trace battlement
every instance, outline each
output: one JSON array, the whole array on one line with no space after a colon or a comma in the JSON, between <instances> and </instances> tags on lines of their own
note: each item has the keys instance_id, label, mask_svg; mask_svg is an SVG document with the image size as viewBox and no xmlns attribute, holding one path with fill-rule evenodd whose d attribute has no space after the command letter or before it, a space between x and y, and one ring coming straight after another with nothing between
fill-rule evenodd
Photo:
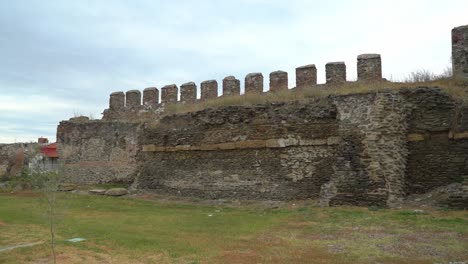
<instances>
[{"instance_id":1,"label":"battlement","mask_svg":"<svg viewBox=\"0 0 468 264\"><path fill-rule=\"evenodd\" d=\"M218 88L218 80L208 80L201 82L199 87L193 82L184 83L179 87L175 84L167 85L161 88L161 96L159 100L159 90L155 87L146 88L143 92L143 101L141 92L137 90L132 90L125 92L114 92L110 94L109 107L104 113L103 120L133 120L136 116L139 117L143 114L151 117L158 116L165 111L165 106L173 104L193 104L215 99L219 97L240 96L241 92L240 80L233 76L227 76L221 81L222 89ZM296 86L291 89L321 89L333 86L338 88L348 81L346 65L344 61L328 62L325 66L326 84L317 84L317 69L315 64L300 66L295 69ZM244 96L281 92L290 89L288 85L288 72L279 70L269 73L269 87L264 92L264 76L261 72L249 73L244 77ZM468 25L452 28L452 60L453 76L458 79L468 79ZM357 82L375 82L384 81L382 74L382 60L380 54L368 53L357 56ZM197 89L200 89L200 98L197 98ZM217 93L220 89L222 94Z\"/></svg>"},{"instance_id":2,"label":"battlement","mask_svg":"<svg viewBox=\"0 0 468 264\"><path fill-rule=\"evenodd\" d=\"M200 98L197 98L197 85L193 82L188 82L181 85L180 88L175 84L167 85L161 88L161 100L159 100L159 90L155 87L146 88L143 92L143 102L141 99L142 93L137 90L132 90L125 92L113 92L110 96L108 112L105 115L105 119L118 119L123 115L111 115L109 112L113 113L124 112L128 113L141 111L146 112L151 110L160 112L161 108L170 104L190 104L215 99L219 97L237 96L241 95L240 80L233 76L227 76L222 81L222 94L218 95L218 84L217 80L207 80L200 83ZM267 91L264 91L264 78L262 73L250 73L246 75L244 81L245 95L284 91L289 89L288 84L288 72L279 70L269 73L269 86ZM382 81L382 69L381 56L378 54L362 54L357 57L358 81ZM317 81L317 70L315 64L301 66L296 68L296 89L313 89L318 86ZM331 62L326 64L326 86L339 85L346 82L346 66L344 62Z\"/></svg>"}]
</instances>

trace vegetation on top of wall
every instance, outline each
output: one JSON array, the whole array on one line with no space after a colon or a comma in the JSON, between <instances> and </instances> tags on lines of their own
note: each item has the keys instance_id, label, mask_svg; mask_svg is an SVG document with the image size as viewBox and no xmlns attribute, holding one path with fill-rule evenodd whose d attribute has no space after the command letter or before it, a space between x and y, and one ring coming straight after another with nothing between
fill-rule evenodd
<instances>
[{"instance_id":1,"label":"vegetation on top of wall","mask_svg":"<svg viewBox=\"0 0 468 264\"><path fill-rule=\"evenodd\" d=\"M250 105L277 102L298 101L313 98L323 98L328 96L367 93L392 90L397 90L407 88L434 87L438 87L457 100L459 100L463 103L468 103L468 82L461 80L452 79L448 74L436 75L428 71L423 70L412 73L404 82L391 82L387 81L375 82L348 82L341 85L332 86L324 85L318 85L301 89L292 88L288 90L276 92L265 92L261 94L253 94L225 97L222 96L212 100L200 101L193 104L178 104L168 105L166 109L165 115L197 111L208 108L214 108L232 105Z\"/></svg>"}]
</instances>

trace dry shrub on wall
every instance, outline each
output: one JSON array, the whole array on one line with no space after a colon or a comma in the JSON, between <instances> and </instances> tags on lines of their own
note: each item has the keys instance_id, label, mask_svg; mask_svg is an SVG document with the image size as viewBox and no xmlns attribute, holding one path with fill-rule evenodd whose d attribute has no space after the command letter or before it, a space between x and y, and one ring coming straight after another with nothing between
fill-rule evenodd
<instances>
[{"instance_id":1,"label":"dry shrub on wall","mask_svg":"<svg viewBox=\"0 0 468 264\"><path fill-rule=\"evenodd\" d=\"M452 78L452 71L451 67L446 67L442 73L441 74L437 74L431 71L426 69L422 69L412 72L405 78L404 82L409 83L421 83L448 79Z\"/></svg>"}]
</instances>

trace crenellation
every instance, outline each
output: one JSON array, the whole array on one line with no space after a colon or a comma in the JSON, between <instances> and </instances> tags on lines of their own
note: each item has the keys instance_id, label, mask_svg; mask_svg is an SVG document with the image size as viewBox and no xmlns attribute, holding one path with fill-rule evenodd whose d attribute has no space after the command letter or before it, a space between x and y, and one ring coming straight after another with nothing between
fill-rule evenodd
<instances>
[{"instance_id":1,"label":"crenellation","mask_svg":"<svg viewBox=\"0 0 468 264\"><path fill-rule=\"evenodd\" d=\"M124 92L120 91L116 92L114 92L110 94L109 103L109 109L113 111L122 111L125 107L125 96Z\"/></svg>"},{"instance_id":2,"label":"crenellation","mask_svg":"<svg viewBox=\"0 0 468 264\"><path fill-rule=\"evenodd\" d=\"M196 101L197 91L197 87L195 83L193 82L189 82L182 84L180 87L180 102L184 104L197 102Z\"/></svg>"},{"instance_id":3,"label":"crenellation","mask_svg":"<svg viewBox=\"0 0 468 264\"><path fill-rule=\"evenodd\" d=\"M178 89L177 85L173 84L169 85L167 85L161 88L161 103L164 104L172 104L177 103Z\"/></svg>"},{"instance_id":4,"label":"crenellation","mask_svg":"<svg viewBox=\"0 0 468 264\"><path fill-rule=\"evenodd\" d=\"M382 67L381 58L380 54L362 54L357 57L357 69L358 81L378 81L382 80Z\"/></svg>"},{"instance_id":5,"label":"crenellation","mask_svg":"<svg viewBox=\"0 0 468 264\"><path fill-rule=\"evenodd\" d=\"M223 79L223 97L227 96L231 96L240 95L240 81L233 76L228 76Z\"/></svg>"},{"instance_id":6,"label":"crenellation","mask_svg":"<svg viewBox=\"0 0 468 264\"><path fill-rule=\"evenodd\" d=\"M452 28L452 68L454 77L462 79L468 80L468 25L463 26Z\"/></svg>"},{"instance_id":7,"label":"crenellation","mask_svg":"<svg viewBox=\"0 0 468 264\"><path fill-rule=\"evenodd\" d=\"M148 106L156 106L159 102L159 92L157 88L155 87L148 87L150 88L145 88L143 91L143 105Z\"/></svg>"},{"instance_id":8,"label":"crenellation","mask_svg":"<svg viewBox=\"0 0 468 264\"><path fill-rule=\"evenodd\" d=\"M263 92L263 88L264 78L262 73L250 73L246 75L245 80L245 94L259 94Z\"/></svg>"},{"instance_id":9,"label":"crenellation","mask_svg":"<svg viewBox=\"0 0 468 264\"><path fill-rule=\"evenodd\" d=\"M126 92L126 102L125 104L126 108L131 109L135 109L141 106L141 92L138 90L130 90Z\"/></svg>"},{"instance_id":10,"label":"crenellation","mask_svg":"<svg viewBox=\"0 0 468 264\"><path fill-rule=\"evenodd\" d=\"M272 92L287 90L288 88L288 74L287 72L278 70L278 71L271 72L269 78L270 85L270 89L268 89Z\"/></svg>"},{"instance_id":11,"label":"crenellation","mask_svg":"<svg viewBox=\"0 0 468 264\"><path fill-rule=\"evenodd\" d=\"M317 70L315 64L304 65L306 66L297 67L296 70L296 87L300 89L304 88L305 87L310 87L316 85L317 85Z\"/></svg>"},{"instance_id":12,"label":"crenellation","mask_svg":"<svg viewBox=\"0 0 468 264\"><path fill-rule=\"evenodd\" d=\"M331 85L340 84L346 82L346 66L344 62L330 62L326 64L326 83Z\"/></svg>"},{"instance_id":13,"label":"crenellation","mask_svg":"<svg viewBox=\"0 0 468 264\"><path fill-rule=\"evenodd\" d=\"M218 97L218 84L216 80L206 80L208 81L203 81L201 84L201 95L200 100L204 101L205 100L213 99Z\"/></svg>"}]
</instances>

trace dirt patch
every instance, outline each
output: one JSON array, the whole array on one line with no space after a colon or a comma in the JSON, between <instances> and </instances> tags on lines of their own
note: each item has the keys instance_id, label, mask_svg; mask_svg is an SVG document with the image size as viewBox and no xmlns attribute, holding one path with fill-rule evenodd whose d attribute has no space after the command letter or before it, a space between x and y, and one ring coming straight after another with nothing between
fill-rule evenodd
<instances>
[{"instance_id":1,"label":"dirt patch","mask_svg":"<svg viewBox=\"0 0 468 264\"><path fill-rule=\"evenodd\" d=\"M0 192L0 196L7 196L24 197L38 197L42 195L40 193L29 190L23 190L25 191L9 192Z\"/></svg>"},{"instance_id":2,"label":"dirt patch","mask_svg":"<svg viewBox=\"0 0 468 264\"><path fill-rule=\"evenodd\" d=\"M0 227L2 227L6 226L6 223L4 222L0 219Z\"/></svg>"},{"instance_id":3,"label":"dirt patch","mask_svg":"<svg viewBox=\"0 0 468 264\"><path fill-rule=\"evenodd\" d=\"M172 263L170 257L164 254L157 254L145 256L142 256L142 258L134 258L133 256L122 254L116 255L116 254L97 252L69 247L58 249L57 256L57 263L87 263L91 264L110 263L134 264L155 263ZM38 264L42 264L51 263L53 257L49 256L50 257L43 257L35 260L31 263Z\"/></svg>"},{"instance_id":4,"label":"dirt patch","mask_svg":"<svg viewBox=\"0 0 468 264\"><path fill-rule=\"evenodd\" d=\"M346 263L337 256L329 252L325 249L308 245L300 244L296 245L290 241L274 234L268 233L262 233L253 238L247 238L241 241L236 246L224 249L218 257L208 260L207 263L226 263L230 264L239 263L253 264L254 263L310 263L312 259L314 263Z\"/></svg>"}]
</instances>

